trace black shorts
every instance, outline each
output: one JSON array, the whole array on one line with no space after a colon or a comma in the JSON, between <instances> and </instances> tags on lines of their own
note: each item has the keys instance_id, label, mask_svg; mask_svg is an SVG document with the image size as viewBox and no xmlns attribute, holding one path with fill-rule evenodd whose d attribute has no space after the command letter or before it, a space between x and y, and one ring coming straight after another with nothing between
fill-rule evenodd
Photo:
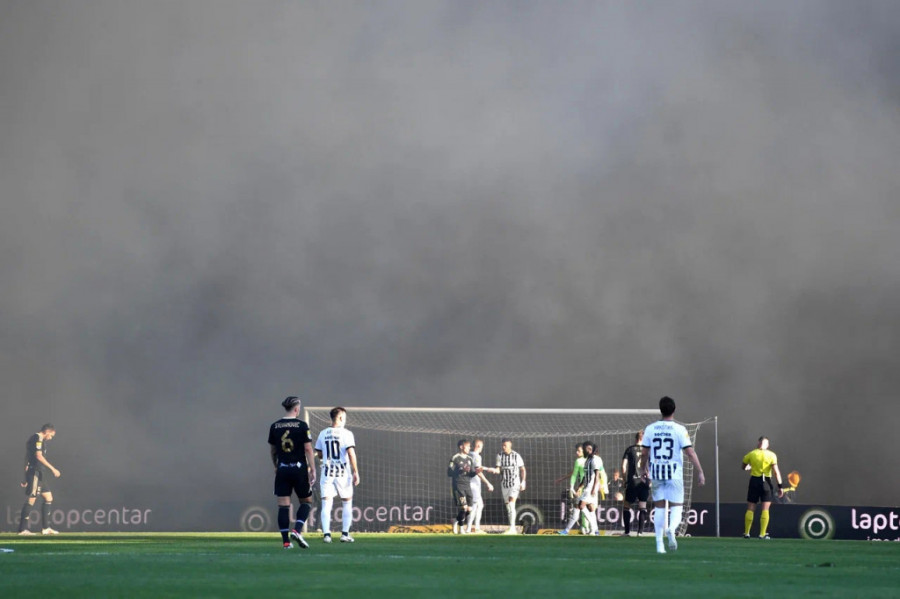
<instances>
[{"instance_id":1,"label":"black shorts","mask_svg":"<svg viewBox=\"0 0 900 599\"><path fill-rule=\"evenodd\" d=\"M43 471L39 469L25 471L26 475L24 481L26 484L25 491L25 495L29 497L36 497L42 494L51 492L51 490L44 480Z\"/></svg>"},{"instance_id":2,"label":"black shorts","mask_svg":"<svg viewBox=\"0 0 900 599\"><path fill-rule=\"evenodd\" d=\"M641 502L647 502L650 495L650 487L648 482L641 479L631 479L626 486L625 497L625 502L631 504Z\"/></svg>"},{"instance_id":3,"label":"black shorts","mask_svg":"<svg viewBox=\"0 0 900 599\"><path fill-rule=\"evenodd\" d=\"M748 488L747 499L748 503L772 502L775 495L774 487L771 478L765 477L751 477Z\"/></svg>"},{"instance_id":4,"label":"black shorts","mask_svg":"<svg viewBox=\"0 0 900 599\"><path fill-rule=\"evenodd\" d=\"M473 497L470 484L466 484L465 487L462 487L454 485L452 494L457 506L460 508L464 508L473 504Z\"/></svg>"},{"instance_id":5,"label":"black shorts","mask_svg":"<svg viewBox=\"0 0 900 599\"><path fill-rule=\"evenodd\" d=\"M274 486L274 494L278 497L289 497L292 493L296 493L297 497L303 499L308 498L312 495L308 472L305 465L299 466L279 466L276 471Z\"/></svg>"}]
</instances>

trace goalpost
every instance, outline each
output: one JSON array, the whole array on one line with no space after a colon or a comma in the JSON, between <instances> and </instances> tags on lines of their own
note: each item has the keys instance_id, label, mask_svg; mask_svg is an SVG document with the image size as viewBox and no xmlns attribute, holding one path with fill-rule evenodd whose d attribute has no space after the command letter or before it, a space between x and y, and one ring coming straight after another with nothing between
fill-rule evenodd
<instances>
[{"instance_id":1,"label":"goalpost","mask_svg":"<svg viewBox=\"0 0 900 599\"><path fill-rule=\"evenodd\" d=\"M523 457L527 473L527 485L517 501L517 526L521 532L549 532L561 528L566 517L566 492L577 445L587 440L596 444L608 478L609 493L596 509L601 535L621 532L624 488L618 478L625 450L635 442L635 434L660 417L657 409L559 409L421 408L381 408L347 407L347 428L355 434L361 479L353 498L354 531L416 531L449 532L456 513L446 469L460 439L484 440L483 466L494 468L503 438L511 438L513 449ZM497 474L484 473L495 488L492 494L483 487L484 508L482 529L498 533L508 527ZM321 430L331 425L328 407L306 407L304 416L315 439ZM693 486L693 465L685 459L685 519L689 513ZM694 441L703 422L683 423ZM319 530L318 515L315 511L308 522L308 530ZM336 500L332 521L340 521L341 502ZM678 529L682 535L687 527L686 520ZM319 508L317 488L315 508ZM652 530L652 521L645 530Z\"/></svg>"}]
</instances>

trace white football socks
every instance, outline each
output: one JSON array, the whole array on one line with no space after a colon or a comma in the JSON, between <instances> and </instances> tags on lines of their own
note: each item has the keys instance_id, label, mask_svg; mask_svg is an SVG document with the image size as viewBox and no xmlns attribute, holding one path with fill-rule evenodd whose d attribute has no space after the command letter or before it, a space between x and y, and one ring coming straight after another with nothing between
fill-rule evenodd
<instances>
[{"instance_id":1,"label":"white football socks","mask_svg":"<svg viewBox=\"0 0 900 599\"><path fill-rule=\"evenodd\" d=\"M351 499L343 500L342 519L342 533L349 533L353 522L352 497Z\"/></svg>"},{"instance_id":2,"label":"white football socks","mask_svg":"<svg viewBox=\"0 0 900 599\"><path fill-rule=\"evenodd\" d=\"M333 498L322 498L321 514L320 512L321 528L324 534L330 534L331 519L333 503Z\"/></svg>"}]
</instances>

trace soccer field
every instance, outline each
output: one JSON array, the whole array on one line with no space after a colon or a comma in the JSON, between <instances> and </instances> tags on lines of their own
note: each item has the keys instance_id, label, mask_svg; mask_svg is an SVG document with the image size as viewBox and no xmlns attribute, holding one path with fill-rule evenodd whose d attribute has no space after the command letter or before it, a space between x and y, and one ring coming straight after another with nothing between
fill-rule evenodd
<instances>
[{"instance_id":1,"label":"soccer field","mask_svg":"<svg viewBox=\"0 0 900 599\"><path fill-rule=\"evenodd\" d=\"M278 593L305 597L327 593L337 597L524 597L592 594L596 591L655 597L756 597L762 596L875 597L898 596L900 585L900 543L880 542L685 538L677 551L657 556L653 538L586 537L419 534L358 534L356 544L322 543L320 534L308 534L311 550L283 550L277 533L181 534L68 534L53 538L0 535L0 548L14 550L0 554L0 596L13 597L47 593L68 597L247 597Z\"/></svg>"}]
</instances>

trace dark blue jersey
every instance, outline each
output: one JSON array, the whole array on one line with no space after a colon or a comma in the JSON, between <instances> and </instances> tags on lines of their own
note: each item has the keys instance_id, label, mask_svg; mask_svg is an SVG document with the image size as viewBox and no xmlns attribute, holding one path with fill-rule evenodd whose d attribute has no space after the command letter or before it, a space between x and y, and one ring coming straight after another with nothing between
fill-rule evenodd
<instances>
[{"instance_id":1,"label":"dark blue jersey","mask_svg":"<svg viewBox=\"0 0 900 599\"><path fill-rule=\"evenodd\" d=\"M304 464L306 459L305 444L312 444L311 434L307 423L296 418L282 418L271 425L268 439L268 443L275 448L276 465L281 464Z\"/></svg>"},{"instance_id":2,"label":"dark blue jersey","mask_svg":"<svg viewBox=\"0 0 900 599\"><path fill-rule=\"evenodd\" d=\"M46 455L48 440L42 440L39 433L35 433L26 440L25 464L26 470L43 470L46 468L37 458L37 453L41 451L43 455Z\"/></svg>"}]
</instances>

